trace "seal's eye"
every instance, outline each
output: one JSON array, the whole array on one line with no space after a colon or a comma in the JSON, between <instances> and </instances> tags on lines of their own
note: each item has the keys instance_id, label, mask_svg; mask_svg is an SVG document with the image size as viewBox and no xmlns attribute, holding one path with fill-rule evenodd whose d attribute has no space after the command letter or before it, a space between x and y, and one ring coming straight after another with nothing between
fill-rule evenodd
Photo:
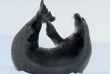
<instances>
[{"instance_id":1,"label":"seal's eye","mask_svg":"<svg viewBox=\"0 0 110 74\"><path fill-rule=\"evenodd\" d=\"M79 24L79 20L76 20L76 24Z\"/></svg>"}]
</instances>

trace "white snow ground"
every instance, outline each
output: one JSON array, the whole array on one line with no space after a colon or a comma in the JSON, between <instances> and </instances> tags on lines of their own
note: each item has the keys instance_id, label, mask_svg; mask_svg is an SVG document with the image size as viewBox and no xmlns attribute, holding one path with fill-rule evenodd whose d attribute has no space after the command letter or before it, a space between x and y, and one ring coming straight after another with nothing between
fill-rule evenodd
<instances>
[{"instance_id":1,"label":"white snow ground","mask_svg":"<svg viewBox=\"0 0 110 74\"><path fill-rule=\"evenodd\" d=\"M84 72L84 74L110 74L110 44L102 43L92 43L92 48L93 50L91 59L87 67ZM14 38L6 36L1 36L0 34L0 51L1 49L0 54L0 74L28 74L22 71L20 72L16 71L13 65L11 58L11 47L12 39ZM52 44L51 45L52 48L53 46L53 45L51 41L50 40L46 40L42 39L40 41L40 45L45 47L49 47L51 47L48 45ZM47 45L45 46L45 44L49 44ZM73 74L72 72L71 74Z\"/></svg>"}]
</instances>

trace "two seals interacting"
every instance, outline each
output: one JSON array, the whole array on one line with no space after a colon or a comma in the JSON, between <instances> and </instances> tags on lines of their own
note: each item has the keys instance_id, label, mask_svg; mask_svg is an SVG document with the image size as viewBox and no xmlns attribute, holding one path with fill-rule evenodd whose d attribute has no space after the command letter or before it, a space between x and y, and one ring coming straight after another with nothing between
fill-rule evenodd
<instances>
[{"instance_id":1,"label":"two seals interacting","mask_svg":"<svg viewBox=\"0 0 110 74\"><path fill-rule=\"evenodd\" d=\"M74 16L75 22L75 33L64 39L59 35L52 24L51 23L56 19L52 15L48 10L44 4L42 0L41 3L40 8L35 16L19 31L15 37L12 44L12 59L15 66L18 71L22 70L32 74L67 74L72 72L77 73L77 72L82 73L86 67L89 61L91 54L91 42L90 40L88 27L84 18L82 18L77 12ZM54 43L56 47L52 48L45 48L39 47L38 41L39 39L39 35L42 25L42 23L46 23L47 26L46 29L47 34L51 39Z\"/></svg>"}]
</instances>

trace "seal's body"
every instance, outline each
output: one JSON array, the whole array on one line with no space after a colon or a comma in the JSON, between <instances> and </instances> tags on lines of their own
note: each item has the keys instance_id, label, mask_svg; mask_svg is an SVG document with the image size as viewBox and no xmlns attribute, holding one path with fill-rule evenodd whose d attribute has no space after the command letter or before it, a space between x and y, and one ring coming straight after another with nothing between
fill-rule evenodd
<instances>
[{"instance_id":1,"label":"seal's body","mask_svg":"<svg viewBox=\"0 0 110 74\"><path fill-rule=\"evenodd\" d=\"M13 41L12 48L12 56L13 62L17 70L23 70L29 73L36 74L67 74L72 72L77 73L77 72L82 73L86 67L89 61L91 54L91 43L89 35L89 31L85 19L81 17L80 16L79 14L75 14L74 16L75 20L75 29L76 29L75 33L74 33L68 37L64 39L60 37L60 36L57 32L54 27L49 21L45 23L47 24L47 26L46 28L47 34L52 40L54 43L56 47L52 48L45 48L39 47L38 43L39 35L42 25L42 18L38 14L24 26L15 37Z\"/></svg>"}]
</instances>

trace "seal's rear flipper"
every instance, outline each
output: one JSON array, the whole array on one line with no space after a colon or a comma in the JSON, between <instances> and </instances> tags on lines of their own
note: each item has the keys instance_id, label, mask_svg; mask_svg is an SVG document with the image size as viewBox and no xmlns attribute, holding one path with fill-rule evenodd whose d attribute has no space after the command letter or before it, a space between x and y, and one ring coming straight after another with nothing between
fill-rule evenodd
<instances>
[{"instance_id":1,"label":"seal's rear flipper","mask_svg":"<svg viewBox=\"0 0 110 74\"><path fill-rule=\"evenodd\" d=\"M43 17L43 21L44 23L48 21L52 22L56 19L55 18L54 15L53 17L50 11L49 12L45 5L43 0L41 0L39 12L42 16ZM51 16L48 17L49 19L44 19L44 15L48 15L47 14ZM46 21L44 20L48 20Z\"/></svg>"},{"instance_id":2,"label":"seal's rear flipper","mask_svg":"<svg viewBox=\"0 0 110 74\"><path fill-rule=\"evenodd\" d=\"M44 4L44 0L41 0L41 5Z\"/></svg>"},{"instance_id":3,"label":"seal's rear flipper","mask_svg":"<svg viewBox=\"0 0 110 74\"><path fill-rule=\"evenodd\" d=\"M48 12L48 10L45 5L43 0L41 0L40 7L39 13L40 12L41 13L45 13L42 11Z\"/></svg>"}]
</instances>

